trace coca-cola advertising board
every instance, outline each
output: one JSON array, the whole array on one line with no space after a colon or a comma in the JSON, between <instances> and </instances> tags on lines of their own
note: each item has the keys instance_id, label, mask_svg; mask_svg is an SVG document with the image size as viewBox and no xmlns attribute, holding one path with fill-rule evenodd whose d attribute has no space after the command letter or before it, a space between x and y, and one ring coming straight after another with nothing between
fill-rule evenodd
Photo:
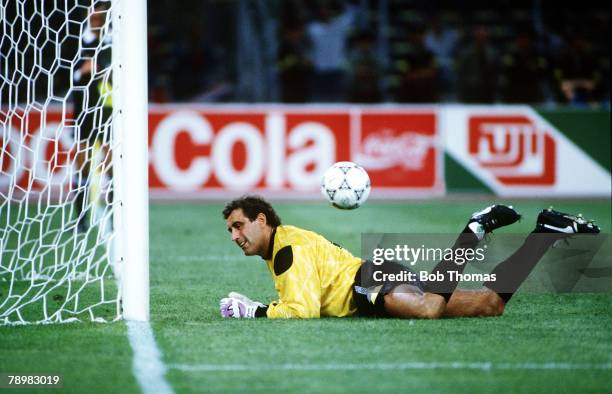
<instances>
[{"instance_id":1,"label":"coca-cola advertising board","mask_svg":"<svg viewBox=\"0 0 612 394\"><path fill-rule=\"evenodd\" d=\"M71 149L74 143L75 126L70 114L63 115L60 107L46 111L32 109L27 112L20 111L9 116L4 112L0 112L0 194L0 202L4 199L11 199L25 195L31 192L45 191L52 195L57 195L66 191L76 173L74 165L74 149Z\"/></svg>"},{"instance_id":2,"label":"coca-cola advertising board","mask_svg":"<svg viewBox=\"0 0 612 394\"><path fill-rule=\"evenodd\" d=\"M336 107L316 106L268 106L186 107L152 106L149 111L150 179L151 196L162 198L204 198L251 192L296 198L317 196L323 172L336 161L350 160L362 165L369 173L372 184L372 197L399 197L444 194L443 169L443 152L440 145L436 110L429 108L386 108L343 106Z\"/></svg>"},{"instance_id":3,"label":"coca-cola advertising board","mask_svg":"<svg viewBox=\"0 0 612 394\"><path fill-rule=\"evenodd\" d=\"M246 192L254 192L277 197L300 198L318 197L322 173L334 162L348 160L358 163L368 171L372 184L371 198L444 195L443 157L437 111L430 107L289 106L236 106L152 105L149 110L149 180L151 198L188 199L224 198ZM11 189L13 197L44 191L60 197L68 192L75 175L73 148L75 127L70 115L58 107L2 118L4 130L0 140L1 166L0 189L4 193Z\"/></svg>"}]
</instances>

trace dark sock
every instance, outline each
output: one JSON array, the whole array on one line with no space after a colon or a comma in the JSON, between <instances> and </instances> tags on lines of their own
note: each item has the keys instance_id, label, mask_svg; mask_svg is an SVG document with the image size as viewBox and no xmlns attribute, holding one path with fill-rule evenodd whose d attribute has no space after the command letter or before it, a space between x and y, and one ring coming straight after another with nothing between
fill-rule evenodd
<instances>
[{"instance_id":1,"label":"dark sock","mask_svg":"<svg viewBox=\"0 0 612 394\"><path fill-rule=\"evenodd\" d=\"M112 167L107 174L109 175L111 184L109 192L107 198L107 204L111 205L114 201L114 189L113 178L113 174Z\"/></svg>"},{"instance_id":2,"label":"dark sock","mask_svg":"<svg viewBox=\"0 0 612 394\"><path fill-rule=\"evenodd\" d=\"M499 294L502 299L507 303L525 280L538 262L550 247L553 245L557 238L548 234L541 234L534 230L526 239L522 246L512 255L507 259L496 266L496 268L490 273L496 275L496 281L485 282L483 285Z\"/></svg>"},{"instance_id":3,"label":"dark sock","mask_svg":"<svg viewBox=\"0 0 612 394\"><path fill-rule=\"evenodd\" d=\"M467 262L460 264L456 263L453 259L444 259L438 263L431 273L436 275L439 273L443 275L444 279L443 281L429 282L427 285L427 291L433 293L443 296L447 303L458 284L458 275L450 276L449 271L455 271L460 274L464 269ZM454 257L456 249L473 249L477 246L479 239L467 225L466 226L456 241L452 248Z\"/></svg>"},{"instance_id":4,"label":"dark sock","mask_svg":"<svg viewBox=\"0 0 612 394\"><path fill-rule=\"evenodd\" d=\"M74 201L74 205L79 226L86 226L86 214L82 214L85 209L87 185L87 181L81 178L76 182L74 183L76 190L76 195Z\"/></svg>"},{"instance_id":5,"label":"dark sock","mask_svg":"<svg viewBox=\"0 0 612 394\"><path fill-rule=\"evenodd\" d=\"M84 194L85 194L84 190L78 189L76 193L76 196L74 200L75 204L74 204L77 218L78 217L80 217L83 210Z\"/></svg>"}]
</instances>

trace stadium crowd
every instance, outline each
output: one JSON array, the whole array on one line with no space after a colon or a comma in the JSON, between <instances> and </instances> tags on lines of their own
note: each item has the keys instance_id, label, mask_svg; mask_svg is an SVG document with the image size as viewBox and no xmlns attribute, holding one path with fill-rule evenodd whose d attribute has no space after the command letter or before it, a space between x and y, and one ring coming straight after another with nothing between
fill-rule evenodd
<instances>
[{"instance_id":1,"label":"stadium crowd","mask_svg":"<svg viewBox=\"0 0 612 394\"><path fill-rule=\"evenodd\" d=\"M593 0L565 3L534 0L499 0L494 2L454 0L246 0L186 0L179 2L167 0L148 0L148 68L150 100L154 102L402 102L525 103L610 108L610 79L609 10ZM45 7L48 19L33 17L29 25L32 38L45 26L68 33L60 45L41 40L38 57L33 55L34 47L26 39L19 40L19 48L7 44L0 46L1 59L18 59L27 78L19 79L12 88L0 90L0 100L20 102L33 95L41 99L50 95L61 97L72 87L71 67L62 65L54 72L53 85L37 70L57 68L54 64L59 50L68 64L79 52L79 35L87 23L87 6L73 7L66 3L49 2ZM23 8L7 7L4 16L7 22L0 30L10 28L17 14L37 15L36 3L26 2ZM6 60L5 75L16 72L16 60ZM66 26L63 21L66 15L74 21ZM80 4L91 4L89 0L74 0Z\"/></svg>"},{"instance_id":2,"label":"stadium crowd","mask_svg":"<svg viewBox=\"0 0 612 394\"><path fill-rule=\"evenodd\" d=\"M355 102L360 103L394 102L407 103L432 102L568 104L576 106L609 107L609 11L588 2L565 4L537 1L464 2L460 1L353 0L250 2L234 0L201 2L185 7L184 3L172 18L167 10L149 15L150 92L152 101L203 101Z\"/></svg>"}]
</instances>

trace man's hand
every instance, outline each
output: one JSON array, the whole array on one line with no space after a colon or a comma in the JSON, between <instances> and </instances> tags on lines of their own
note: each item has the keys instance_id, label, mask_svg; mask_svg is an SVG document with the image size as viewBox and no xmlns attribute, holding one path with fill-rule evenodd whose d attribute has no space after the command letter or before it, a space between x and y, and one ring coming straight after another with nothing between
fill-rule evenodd
<instances>
[{"instance_id":1,"label":"man's hand","mask_svg":"<svg viewBox=\"0 0 612 394\"><path fill-rule=\"evenodd\" d=\"M246 296L236 292L230 292L226 298L221 299L220 304L220 313L223 318L231 317L238 318L255 318L256 309L265 307L265 305L259 302L253 301Z\"/></svg>"}]
</instances>

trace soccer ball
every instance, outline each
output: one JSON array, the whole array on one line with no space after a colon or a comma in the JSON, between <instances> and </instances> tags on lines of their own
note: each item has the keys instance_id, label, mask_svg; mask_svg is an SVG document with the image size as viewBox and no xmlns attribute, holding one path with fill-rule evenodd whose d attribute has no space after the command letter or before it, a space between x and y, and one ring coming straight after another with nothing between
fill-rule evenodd
<instances>
[{"instance_id":1,"label":"soccer ball","mask_svg":"<svg viewBox=\"0 0 612 394\"><path fill-rule=\"evenodd\" d=\"M335 207L341 209L355 209L362 205L368 198L371 188L370 180L366 171L358 165L352 162L342 161L334 164L324 173L321 185L321 192L329 201Z\"/></svg>"}]
</instances>

